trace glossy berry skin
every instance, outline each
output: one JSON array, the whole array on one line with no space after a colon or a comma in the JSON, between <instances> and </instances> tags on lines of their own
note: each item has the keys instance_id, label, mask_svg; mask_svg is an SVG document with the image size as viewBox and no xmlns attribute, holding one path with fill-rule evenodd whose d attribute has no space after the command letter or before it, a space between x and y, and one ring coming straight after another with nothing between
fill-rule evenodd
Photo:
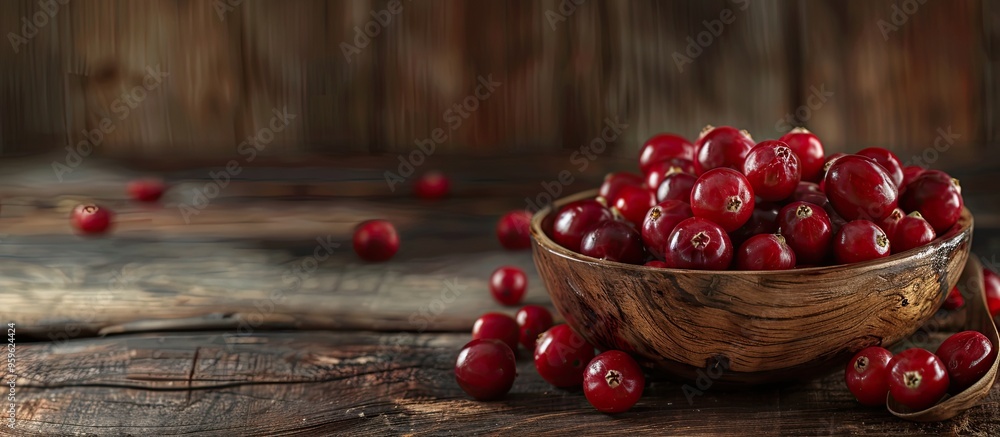
<instances>
[{"instance_id":1,"label":"glossy berry skin","mask_svg":"<svg viewBox=\"0 0 1000 437\"><path fill-rule=\"evenodd\" d=\"M748 221L753 211L755 204L754 194L747 180L740 172L727 168L719 168L710 170L699 177L692 188L690 204L695 217L700 217L713 221L728 232L735 231Z\"/></svg>"},{"instance_id":2,"label":"glossy berry skin","mask_svg":"<svg viewBox=\"0 0 1000 437\"><path fill-rule=\"evenodd\" d=\"M419 198L426 200L437 200L446 197L450 191L450 180L444 173L437 171L430 171L420 176L415 182L414 189L414 194Z\"/></svg>"},{"instance_id":3,"label":"glossy berry skin","mask_svg":"<svg viewBox=\"0 0 1000 437\"><path fill-rule=\"evenodd\" d=\"M755 195L765 200L772 201L777 201L785 199L792 195L798 187L802 175L798 158L784 142L769 140L757 144L746 156L743 166L743 172L750 184Z\"/></svg>"},{"instance_id":4,"label":"glossy berry skin","mask_svg":"<svg viewBox=\"0 0 1000 437\"><path fill-rule=\"evenodd\" d=\"M509 392L517 375L514 351L504 343L495 339L479 339L467 343L460 352L456 361L455 370L456 381L463 390L474 399L482 401L493 400L501 398Z\"/></svg>"},{"instance_id":5,"label":"glossy berry skin","mask_svg":"<svg viewBox=\"0 0 1000 437\"><path fill-rule=\"evenodd\" d=\"M612 202L613 207L627 220L631 223L637 226L641 226L643 220L648 210L657 203L655 193L642 187L623 186Z\"/></svg>"},{"instance_id":6,"label":"glossy berry skin","mask_svg":"<svg viewBox=\"0 0 1000 437\"><path fill-rule=\"evenodd\" d=\"M700 175L712 169L721 167L733 169L738 171L742 170L744 160L747 154L755 145L754 141L750 138L748 133L729 126L724 126L713 128L707 127L703 134L696 142L696 156L694 160L696 174Z\"/></svg>"},{"instance_id":7,"label":"glossy berry skin","mask_svg":"<svg viewBox=\"0 0 1000 437\"><path fill-rule=\"evenodd\" d=\"M893 357L889 364L889 389L893 398L902 405L914 411L924 410L938 402L946 393L949 387L949 379L945 366L939 357L924 349L912 348L904 351Z\"/></svg>"},{"instance_id":8,"label":"glossy berry skin","mask_svg":"<svg viewBox=\"0 0 1000 437\"><path fill-rule=\"evenodd\" d=\"M825 191L825 180L829 170L836 161L840 158L848 155L840 152L834 154L827 157L821 170L821 174L818 183L821 190Z\"/></svg>"},{"instance_id":9,"label":"glossy berry skin","mask_svg":"<svg viewBox=\"0 0 1000 437\"><path fill-rule=\"evenodd\" d=\"M1000 316L1000 277L990 269L984 267L983 271L985 294L986 294L988 309L992 317Z\"/></svg>"},{"instance_id":10,"label":"glossy berry skin","mask_svg":"<svg viewBox=\"0 0 1000 437\"><path fill-rule=\"evenodd\" d=\"M519 328L519 343L532 353L535 349L538 337L553 325L553 317L549 311L544 307L537 305L526 305L519 310L514 317Z\"/></svg>"},{"instance_id":11,"label":"glossy berry skin","mask_svg":"<svg viewBox=\"0 0 1000 437\"><path fill-rule=\"evenodd\" d=\"M898 224L907 214L901 209L897 207L886 217L881 220L877 223L890 238L894 246L897 244L893 241L895 229ZM898 251L895 247L893 247L894 253Z\"/></svg>"},{"instance_id":12,"label":"glossy berry skin","mask_svg":"<svg viewBox=\"0 0 1000 437\"><path fill-rule=\"evenodd\" d=\"M672 159L654 164L645 175L644 183L647 188L655 192L665 179L667 175L674 173L682 173L693 174L693 167L690 161L678 159Z\"/></svg>"},{"instance_id":13,"label":"glossy berry skin","mask_svg":"<svg viewBox=\"0 0 1000 437\"><path fill-rule=\"evenodd\" d=\"M527 287L527 278L525 274L521 269L511 266L502 266L494 271L490 278L489 287L491 294L497 302L503 305L511 306L518 305L524 297Z\"/></svg>"},{"instance_id":14,"label":"glossy berry skin","mask_svg":"<svg viewBox=\"0 0 1000 437\"><path fill-rule=\"evenodd\" d=\"M925 172L908 185L900 202L900 206L907 212L918 211L930 223L938 234L942 234L952 227L959 219L964 203L957 180L951 178L946 174L939 171L930 170Z\"/></svg>"},{"instance_id":15,"label":"glossy berry skin","mask_svg":"<svg viewBox=\"0 0 1000 437\"><path fill-rule=\"evenodd\" d=\"M849 221L860 219L879 221L886 217L898 206L898 191L890 176L881 166L871 159L855 155L849 155L839 158L834 162L826 176L824 189L831 204L841 217Z\"/></svg>"},{"instance_id":16,"label":"glossy berry skin","mask_svg":"<svg viewBox=\"0 0 1000 437\"><path fill-rule=\"evenodd\" d=\"M581 242L580 253L594 258L630 264L642 264L646 257L645 251L639 231L630 225L620 221L607 221L596 226L585 234Z\"/></svg>"},{"instance_id":17,"label":"glossy berry skin","mask_svg":"<svg viewBox=\"0 0 1000 437\"><path fill-rule=\"evenodd\" d=\"M161 198L167 187L162 180L152 179L141 179L129 182L126 187L126 191L131 199L140 202L156 202Z\"/></svg>"},{"instance_id":18,"label":"glossy berry skin","mask_svg":"<svg viewBox=\"0 0 1000 437\"><path fill-rule=\"evenodd\" d=\"M665 175L657 190L657 199L660 203L666 200L678 200L686 203L690 201L690 194L697 177L690 173L678 172Z\"/></svg>"},{"instance_id":19,"label":"glossy berry skin","mask_svg":"<svg viewBox=\"0 0 1000 437\"><path fill-rule=\"evenodd\" d=\"M729 233L729 235L734 247L739 247L750 238L756 235L765 234L772 234L778 232L777 217L783 205L773 202L757 202L750 219L741 227L735 231Z\"/></svg>"},{"instance_id":20,"label":"glossy berry skin","mask_svg":"<svg viewBox=\"0 0 1000 437\"><path fill-rule=\"evenodd\" d=\"M516 353L519 340L519 326L515 319L503 313L485 313L474 324L472 331L472 339L496 339L502 341Z\"/></svg>"},{"instance_id":21,"label":"glossy berry skin","mask_svg":"<svg viewBox=\"0 0 1000 437\"><path fill-rule=\"evenodd\" d=\"M534 355L534 362L536 369L541 377L554 386L562 388L578 387L583 383L584 370L595 355L593 346L588 343L565 324L560 324L552 327L539 337Z\"/></svg>"},{"instance_id":22,"label":"glossy berry skin","mask_svg":"<svg viewBox=\"0 0 1000 437\"><path fill-rule=\"evenodd\" d=\"M900 219L893 228L893 233L890 239L893 253L898 253L923 246L931 242L936 238L936 234L933 228L917 211Z\"/></svg>"},{"instance_id":23,"label":"glossy berry skin","mask_svg":"<svg viewBox=\"0 0 1000 437\"><path fill-rule=\"evenodd\" d=\"M736 270L783 270L795 268L796 263L795 252L787 244L783 236L776 234L760 234L752 237L742 244L736 252Z\"/></svg>"},{"instance_id":24,"label":"glossy berry skin","mask_svg":"<svg viewBox=\"0 0 1000 437\"><path fill-rule=\"evenodd\" d=\"M641 398L645 383L645 378L642 370L635 360L625 352L614 350L609 350L598 355L591 360L584 374L583 391L588 401L599 411L612 414L627 411Z\"/></svg>"},{"instance_id":25,"label":"glossy berry skin","mask_svg":"<svg viewBox=\"0 0 1000 437\"><path fill-rule=\"evenodd\" d=\"M801 180L814 182L820 180L825 159L825 151L818 137L806 129L801 127L793 129L778 140L788 145L798 158L801 170Z\"/></svg>"},{"instance_id":26,"label":"glossy berry skin","mask_svg":"<svg viewBox=\"0 0 1000 437\"><path fill-rule=\"evenodd\" d=\"M785 237L787 244L795 251L797 262L801 265L816 265L822 262L829 250L833 240L832 227L829 217L824 210L816 205L805 202L794 202L783 207L778 216L778 223L781 234Z\"/></svg>"},{"instance_id":27,"label":"glossy berry skin","mask_svg":"<svg viewBox=\"0 0 1000 437\"><path fill-rule=\"evenodd\" d=\"M400 246L400 240L395 228L390 222L383 220L369 220L358 225L353 236L353 247L357 255L365 261L374 262L380 262L388 260L396 254Z\"/></svg>"},{"instance_id":28,"label":"glossy berry skin","mask_svg":"<svg viewBox=\"0 0 1000 437\"><path fill-rule=\"evenodd\" d=\"M695 146L688 140L678 135L666 133L662 133L653 136L645 142L640 150L639 165L642 172L647 173L654 164L674 158L679 158L691 161L695 158Z\"/></svg>"},{"instance_id":29,"label":"glossy berry skin","mask_svg":"<svg viewBox=\"0 0 1000 437\"><path fill-rule=\"evenodd\" d=\"M901 192L914 180L921 175L927 170L922 167L918 166L904 166L903 169L903 181L900 187Z\"/></svg>"},{"instance_id":30,"label":"glossy berry skin","mask_svg":"<svg viewBox=\"0 0 1000 437\"><path fill-rule=\"evenodd\" d=\"M941 344L935 353L943 362L949 377L951 393L957 393L971 386L982 378L989 370L997 354L996 348L985 335L976 331L964 331L952 335Z\"/></svg>"},{"instance_id":31,"label":"glossy berry skin","mask_svg":"<svg viewBox=\"0 0 1000 437\"><path fill-rule=\"evenodd\" d=\"M818 184L810 182L806 182L802 181L797 187L790 198L791 202L802 201L812 203L821 207L824 207L829 203L825 193L820 189Z\"/></svg>"},{"instance_id":32,"label":"glossy berry skin","mask_svg":"<svg viewBox=\"0 0 1000 437\"><path fill-rule=\"evenodd\" d=\"M514 210L503 215L499 220L496 227L496 233L498 240L503 247L508 250L519 250L529 248L531 243L530 230L531 213L524 210Z\"/></svg>"},{"instance_id":33,"label":"glossy berry skin","mask_svg":"<svg viewBox=\"0 0 1000 437\"><path fill-rule=\"evenodd\" d=\"M616 172L607 174L599 190L599 196L605 199L614 199L622 187L627 186L642 187L644 182L643 176L627 172Z\"/></svg>"},{"instance_id":34,"label":"glossy berry skin","mask_svg":"<svg viewBox=\"0 0 1000 437\"><path fill-rule=\"evenodd\" d=\"M838 263L847 264L861 262L885 257L890 255L890 241L888 237L875 223L867 220L855 220L845 224L835 236L833 245L835 257Z\"/></svg>"},{"instance_id":35,"label":"glossy berry skin","mask_svg":"<svg viewBox=\"0 0 1000 437\"><path fill-rule=\"evenodd\" d=\"M941 308L948 310L955 310L961 308L965 304L964 298L959 290L957 286L952 288Z\"/></svg>"},{"instance_id":36,"label":"glossy berry skin","mask_svg":"<svg viewBox=\"0 0 1000 437\"><path fill-rule=\"evenodd\" d=\"M862 405L870 407L885 406L889 389L888 381L889 377L888 366L893 356L891 352L882 347L872 346L859 351L848 363L845 370L845 382L850 391Z\"/></svg>"},{"instance_id":37,"label":"glossy berry skin","mask_svg":"<svg viewBox=\"0 0 1000 437\"><path fill-rule=\"evenodd\" d=\"M691 209L687 203L677 200L666 200L649 209L641 228L641 238L648 252L657 259L662 260L669 236L678 223L693 216Z\"/></svg>"},{"instance_id":38,"label":"glossy berry skin","mask_svg":"<svg viewBox=\"0 0 1000 437\"><path fill-rule=\"evenodd\" d=\"M113 218L113 214L106 208L96 205L89 205L78 205L72 210L71 217L71 223L78 233L85 235L98 235L103 234L111 228Z\"/></svg>"},{"instance_id":39,"label":"glossy berry skin","mask_svg":"<svg viewBox=\"0 0 1000 437\"><path fill-rule=\"evenodd\" d=\"M878 147L871 147L860 150L855 154L867 157L873 160L882 167L886 171L897 188L902 187L904 176L902 164L897 155L886 149Z\"/></svg>"},{"instance_id":40,"label":"glossy berry skin","mask_svg":"<svg viewBox=\"0 0 1000 437\"><path fill-rule=\"evenodd\" d=\"M593 199L584 199L564 206L555 217L552 229L552 237L555 242L572 251L579 252L581 241L584 233L600 223L615 219L612 211L601 202Z\"/></svg>"},{"instance_id":41,"label":"glossy berry skin","mask_svg":"<svg viewBox=\"0 0 1000 437\"><path fill-rule=\"evenodd\" d=\"M672 268L677 268L703 270L727 270L732 262L733 252L732 243L724 230L712 221L703 218L693 217L681 221L670 234L664 254L666 263Z\"/></svg>"},{"instance_id":42,"label":"glossy berry skin","mask_svg":"<svg viewBox=\"0 0 1000 437\"><path fill-rule=\"evenodd\" d=\"M652 260L645 263L644 266L648 267L661 268L669 268L669 265L663 261L656 260Z\"/></svg>"}]
</instances>

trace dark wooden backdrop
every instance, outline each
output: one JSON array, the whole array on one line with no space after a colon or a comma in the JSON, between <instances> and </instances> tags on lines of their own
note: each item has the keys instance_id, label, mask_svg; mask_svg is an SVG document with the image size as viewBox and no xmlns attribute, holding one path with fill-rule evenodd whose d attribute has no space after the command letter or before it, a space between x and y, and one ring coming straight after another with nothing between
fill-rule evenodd
<instances>
[{"instance_id":1,"label":"dark wooden backdrop","mask_svg":"<svg viewBox=\"0 0 1000 437\"><path fill-rule=\"evenodd\" d=\"M403 152L447 123L444 112L475 91L478 76L490 77L503 84L437 148L442 152L485 153L553 152L578 147L600 133L605 118L619 118L629 126L610 154L633 153L644 138L658 131L676 131L692 136L706 123L731 124L750 129L758 139L778 136L785 127L779 120L799 109L800 122L818 132L833 151L870 145L886 145L902 153L921 151L947 128L960 136L955 145L967 151L997 143L1000 61L1000 2L972 0L940 2L896 1L588 1L571 9L574 0L513 1L406 0L374 38L347 62L342 43L354 44L355 26L364 27L376 12L389 9L389 1L74 0L63 6L58 0L0 1L0 28L9 43L0 49L0 155L16 155L48 151L84 140L82 132L98 128L105 118L115 125L95 149L101 154L158 156L231 155L240 141L268 125L274 108L286 108L298 117L268 145L265 153L314 152L326 153ZM170 74L125 116L114 108L122 93L142 84L148 66ZM675 58L727 9L732 21L680 71ZM833 93L822 102L809 96L822 89ZM23 29L34 17L41 27Z\"/></svg>"}]
</instances>

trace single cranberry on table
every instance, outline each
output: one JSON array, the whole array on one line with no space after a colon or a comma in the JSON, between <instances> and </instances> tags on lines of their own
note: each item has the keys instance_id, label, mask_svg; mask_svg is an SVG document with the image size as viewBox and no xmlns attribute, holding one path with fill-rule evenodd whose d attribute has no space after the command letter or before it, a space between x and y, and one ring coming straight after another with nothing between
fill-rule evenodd
<instances>
[{"instance_id":1,"label":"single cranberry on table","mask_svg":"<svg viewBox=\"0 0 1000 437\"><path fill-rule=\"evenodd\" d=\"M503 215L499 220L496 227L496 234L499 242L505 249L512 250L526 249L530 247L530 223L532 215L528 211L522 210L514 210Z\"/></svg>"},{"instance_id":2,"label":"single cranberry on table","mask_svg":"<svg viewBox=\"0 0 1000 437\"><path fill-rule=\"evenodd\" d=\"M857 263L889 256L891 252L890 241L882 229L873 222L866 220L854 220L844 225L836 235L833 242L834 254L838 263L843 264Z\"/></svg>"},{"instance_id":3,"label":"single cranberry on table","mask_svg":"<svg viewBox=\"0 0 1000 437\"><path fill-rule=\"evenodd\" d=\"M795 253L787 243L784 237L779 234L761 234L751 237L736 250L736 270L783 270L795 268L796 263Z\"/></svg>"},{"instance_id":4,"label":"single cranberry on table","mask_svg":"<svg viewBox=\"0 0 1000 437\"><path fill-rule=\"evenodd\" d=\"M824 148L818 137L805 128L797 127L784 135L778 140L788 145L798 158L801 169L801 180L806 181L819 181L823 173L823 166L825 162L825 153Z\"/></svg>"},{"instance_id":5,"label":"single cranberry on table","mask_svg":"<svg viewBox=\"0 0 1000 437\"><path fill-rule=\"evenodd\" d=\"M694 217L681 221L670 234L664 254L666 263L673 268L704 270L727 270L732 262L733 252L732 243L724 230L712 221L703 218Z\"/></svg>"},{"instance_id":6,"label":"single cranberry on table","mask_svg":"<svg viewBox=\"0 0 1000 437\"><path fill-rule=\"evenodd\" d=\"M888 216L898 205L898 191L889 174L878 164L869 158L856 155L849 155L837 159L830 168L826 177L824 190L831 204L841 217L849 221L860 219L879 221Z\"/></svg>"},{"instance_id":7,"label":"single cranberry on table","mask_svg":"<svg viewBox=\"0 0 1000 437\"><path fill-rule=\"evenodd\" d=\"M111 228L113 220L113 213L108 209L101 206L90 204L78 205L71 211L71 224L80 234L87 235L96 235L103 234Z\"/></svg>"},{"instance_id":8,"label":"single cranberry on table","mask_svg":"<svg viewBox=\"0 0 1000 437\"><path fill-rule=\"evenodd\" d=\"M902 405L914 411L923 410L935 404L947 393L949 386L949 378L945 367L940 358L925 349L917 348L912 348L901 352L892 358L889 364L889 390L893 398Z\"/></svg>"},{"instance_id":9,"label":"single cranberry on table","mask_svg":"<svg viewBox=\"0 0 1000 437\"><path fill-rule=\"evenodd\" d=\"M536 369L541 377L554 386L562 388L578 387L582 384L585 368L595 355L594 347L576 333L566 323L554 326L542 334L538 340L534 355L534 362Z\"/></svg>"},{"instance_id":10,"label":"single cranberry on table","mask_svg":"<svg viewBox=\"0 0 1000 437\"><path fill-rule=\"evenodd\" d=\"M629 186L623 186L612 202L613 208L619 212L623 217L631 223L637 226L641 226L643 220L648 210L657 203L655 193L645 188Z\"/></svg>"},{"instance_id":11,"label":"single cranberry on table","mask_svg":"<svg viewBox=\"0 0 1000 437\"><path fill-rule=\"evenodd\" d=\"M787 244L795 251L797 262L801 265L820 265L829 251L833 240L833 231L830 219L826 212L819 206L805 202L794 202L783 207L778 216L778 222L780 233L785 237Z\"/></svg>"},{"instance_id":12,"label":"single cranberry on table","mask_svg":"<svg viewBox=\"0 0 1000 437\"><path fill-rule=\"evenodd\" d=\"M900 206L907 212L918 211L932 226L938 234L942 234L953 226L959 220L964 203L961 193L959 182L943 172L935 170L927 170L908 185L900 201Z\"/></svg>"},{"instance_id":13,"label":"single cranberry on table","mask_svg":"<svg viewBox=\"0 0 1000 437\"><path fill-rule=\"evenodd\" d=\"M694 216L710 220L722 227L727 232L735 231L748 221L752 214L755 204L754 193L745 177L737 171L727 168L717 168L708 171L699 177L692 188L690 205L692 209Z\"/></svg>"},{"instance_id":14,"label":"single cranberry on table","mask_svg":"<svg viewBox=\"0 0 1000 437\"><path fill-rule=\"evenodd\" d=\"M640 232L627 223L619 221L608 221L598 225L585 234L581 242L580 253L594 258L630 264L642 264L646 258L645 250Z\"/></svg>"},{"instance_id":15,"label":"single cranberry on table","mask_svg":"<svg viewBox=\"0 0 1000 437\"><path fill-rule=\"evenodd\" d=\"M888 173L896 187L899 188L903 187L904 176L902 163L894 153L886 149L878 147L871 147L860 150L855 154L867 157L873 160L882 167Z\"/></svg>"},{"instance_id":16,"label":"single cranberry on table","mask_svg":"<svg viewBox=\"0 0 1000 437\"><path fill-rule=\"evenodd\" d=\"M676 173L683 173L693 175L693 169L692 165L689 161L678 159L666 160L653 165L645 175L644 184L649 190L657 191L659 187L668 175Z\"/></svg>"},{"instance_id":17,"label":"single cranberry on table","mask_svg":"<svg viewBox=\"0 0 1000 437\"><path fill-rule=\"evenodd\" d=\"M644 266L648 267L661 268L669 268L669 266L666 262L657 260L652 260L645 263Z\"/></svg>"},{"instance_id":18,"label":"single cranberry on table","mask_svg":"<svg viewBox=\"0 0 1000 437\"><path fill-rule=\"evenodd\" d=\"M798 158L790 148L783 142L771 140L767 140L756 145L746 156L742 171L752 188L755 195L765 200L772 201L779 201L787 198L793 194L798 187L801 176L800 164Z\"/></svg>"},{"instance_id":19,"label":"single cranberry on table","mask_svg":"<svg viewBox=\"0 0 1000 437\"><path fill-rule=\"evenodd\" d=\"M984 268L983 270L985 294L987 299L988 309L992 317L996 317L1000 316L1000 277L998 275L988 268Z\"/></svg>"},{"instance_id":20,"label":"single cranberry on table","mask_svg":"<svg viewBox=\"0 0 1000 437\"><path fill-rule=\"evenodd\" d=\"M133 200L143 202L154 202L160 199L166 190L166 185L162 180L156 179L141 179L130 181L125 188L129 196Z\"/></svg>"},{"instance_id":21,"label":"single cranberry on table","mask_svg":"<svg viewBox=\"0 0 1000 437\"><path fill-rule=\"evenodd\" d=\"M519 343L528 350L533 352L536 346L538 337L553 325L553 317L549 311L544 307L537 305L526 305L519 310L515 315L515 319L519 328Z\"/></svg>"},{"instance_id":22,"label":"single cranberry on table","mask_svg":"<svg viewBox=\"0 0 1000 437\"><path fill-rule=\"evenodd\" d=\"M893 356L891 352L882 347L872 346L859 351L848 363L845 372L845 381L847 386L859 403L867 407L885 406L889 389L889 364Z\"/></svg>"},{"instance_id":23,"label":"single cranberry on table","mask_svg":"<svg viewBox=\"0 0 1000 437\"><path fill-rule=\"evenodd\" d=\"M605 177L602 184L599 189L599 196L605 199L614 199L621 188L627 185L629 186L642 187L644 182L644 177L633 173L625 172L617 172L613 173L608 173Z\"/></svg>"},{"instance_id":24,"label":"single cranberry on table","mask_svg":"<svg viewBox=\"0 0 1000 437\"><path fill-rule=\"evenodd\" d=\"M897 253L924 246L932 241L937 237L933 227L922 216L919 212L914 212L899 220L894 227L892 238L890 239L893 253Z\"/></svg>"},{"instance_id":25,"label":"single cranberry on table","mask_svg":"<svg viewBox=\"0 0 1000 437\"><path fill-rule=\"evenodd\" d=\"M385 220L371 220L360 223L355 230L353 237L353 247L357 255L364 260L371 262L380 262L385 261L393 257L399 249L400 245L400 240L395 228L391 223Z\"/></svg>"},{"instance_id":26,"label":"single cranberry on table","mask_svg":"<svg viewBox=\"0 0 1000 437\"><path fill-rule=\"evenodd\" d=\"M641 170L645 173L655 164L659 162L675 158L685 159L690 161L694 160L696 150L694 145L686 139L678 135L666 133L662 133L653 136L644 143L640 151L639 164Z\"/></svg>"},{"instance_id":27,"label":"single cranberry on table","mask_svg":"<svg viewBox=\"0 0 1000 437\"><path fill-rule=\"evenodd\" d=\"M511 306L519 304L525 295L527 287L527 278L525 274L521 269L511 266L502 266L494 271L490 277L489 288L491 293L495 300L503 305Z\"/></svg>"},{"instance_id":28,"label":"single cranberry on table","mask_svg":"<svg viewBox=\"0 0 1000 437\"><path fill-rule=\"evenodd\" d=\"M603 201L595 199L583 199L564 206L555 217L552 229L552 237L555 242L572 251L579 252L581 240L585 233L602 222L614 220L614 215Z\"/></svg>"},{"instance_id":29,"label":"single cranberry on table","mask_svg":"<svg viewBox=\"0 0 1000 437\"><path fill-rule=\"evenodd\" d=\"M980 380L990 369L997 354L996 348L985 335L976 331L964 331L952 335L942 343L936 351L936 355L942 360L947 371L950 383L950 392L954 394L971 386Z\"/></svg>"},{"instance_id":30,"label":"single cranberry on table","mask_svg":"<svg viewBox=\"0 0 1000 437\"><path fill-rule=\"evenodd\" d=\"M965 302L964 298L959 290L957 286L952 288L941 308L948 310L955 310L961 308Z\"/></svg>"},{"instance_id":31,"label":"single cranberry on table","mask_svg":"<svg viewBox=\"0 0 1000 437\"><path fill-rule=\"evenodd\" d=\"M678 200L666 200L649 209L641 228L641 237L646 249L651 255L660 260L664 259L664 254L669 236L678 223L693 216L690 206L685 202Z\"/></svg>"},{"instance_id":32,"label":"single cranberry on table","mask_svg":"<svg viewBox=\"0 0 1000 437\"><path fill-rule=\"evenodd\" d=\"M483 401L499 399L506 395L510 390L517 375L515 356L513 350L503 342L495 339L478 339L466 344L458 355L454 369L456 380L462 390L477 400Z\"/></svg>"},{"instance_id":33,"label":"single cranberry on table","mask_svg":"<svg viewBox=\"0 0 1000 437\"><path fill-rule=\"evenodd\" d=\"M697 177L692 174L681 172L667 174L657 189L657 200L660 202L667 200L678 200L686 203L690 201L690 194Z\"/></svg>"},{"instance_id":34,"label":"single cranberry on table","mask_svg":"<svg viewBox=\"0 0 1000 437\"><path fill-rule=\"evenodd\" d=\"M427 200L436 200L446 197L450 191L450 180L445 174L439 171L430 171L423 174L415 181L414 188L414 192L417 197Z\"/></svg>"},{"instance_id":35,"label":"single cranberry on table","mask_svg":"<svg viewBox=\"0 0 1000 437\"><path fill-rule=\"evenodd\" d=\"M645 377L641 368L635 360L625 352L615 350L611 350L599 354L591 360L584 374L583 385L583 391L589 403L599 411L606 413L618 413L626 411L636 404L642 395L645 383Z\"/></svg>"},{"instance_id":36,"label":"single cranberry on table","mask_svg":"<svg viewBox=\"0 0 1000 437\"><path fill-rule=\"evenodd\" d=\"M484 314L473 324L472 335L472 339L496 339L502 341L512 349L516 353L519 340L519 325L515 319L506 314L493 312Z\"/></svg>"},{"instance_id":37,"label":"single cranberry on table","mask_svg":"<svg viewBox=\"0 0 1000 437\"><path fill-rule=\"evenodd\" d=\"M755 143L748 133L729 126L716 127L706 126L696 143L696 156L694 160L696 174L700 175L712 169L721 167L733 169L738 171L742 170L744 160L748 152L754 147Z\"/></svg>"}]
</instances>

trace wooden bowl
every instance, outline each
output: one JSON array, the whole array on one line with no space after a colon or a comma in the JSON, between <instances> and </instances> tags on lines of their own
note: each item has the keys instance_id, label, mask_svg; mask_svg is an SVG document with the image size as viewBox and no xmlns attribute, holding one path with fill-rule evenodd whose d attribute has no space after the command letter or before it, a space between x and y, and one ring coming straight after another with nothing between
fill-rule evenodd
<instances>
[{"instance_id":1,"label":"wooden bowl","mask_svg":"<svg viewBox=\"0 0 1000 437\"><path fill-rule=\"evenodd\" d=\"M596 196L596 189L567 197L536 213L531 222L534 262L557 310L575 330L600 350L615 349L627 351L648 367L654 367L684 380L727 386L805 380L824 375L833 366L842 365L857 351L871 345L888 346L914 332L935 313L958 280L969 255L974 220L966 208L955 226L928 245L882 259L847 265L764 272L730 271L705 271L653 268L594 259L561 247L543 232L543 224L551 224L554 209L573 201Z\"/></svg>"}]
</instances>

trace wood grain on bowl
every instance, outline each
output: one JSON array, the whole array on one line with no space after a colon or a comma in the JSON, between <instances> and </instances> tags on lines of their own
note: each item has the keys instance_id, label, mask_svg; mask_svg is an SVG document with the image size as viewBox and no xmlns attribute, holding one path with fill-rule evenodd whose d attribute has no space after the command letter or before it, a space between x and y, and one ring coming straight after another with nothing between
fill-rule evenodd
<instances>
[{"instance_id":1,"label":"wood grain on bowl","mask_svg":"<svg viewBox=\"0 0 1000 437\"><path fill-rule=\"evenodd\" d=\"M534 215L532 225L534 261L557 310L575 330L600 349L617 349L630 352L639 360L679 378L693 380L705 374L723 385L757 384L808 379L823 375L823 371L846 361L854 352L871 345L887 346L913 333L936 312L950 290L957 282L969 253L973 226L972 215L965 209L958 224L929 245L882 259L847 265L767 272L707 271L650 268L598 260L569 251L553 242L542 231L541 225L553 209L568 202L596 195L593 190L565 198Z\"/></svg>"}]
</instances>

